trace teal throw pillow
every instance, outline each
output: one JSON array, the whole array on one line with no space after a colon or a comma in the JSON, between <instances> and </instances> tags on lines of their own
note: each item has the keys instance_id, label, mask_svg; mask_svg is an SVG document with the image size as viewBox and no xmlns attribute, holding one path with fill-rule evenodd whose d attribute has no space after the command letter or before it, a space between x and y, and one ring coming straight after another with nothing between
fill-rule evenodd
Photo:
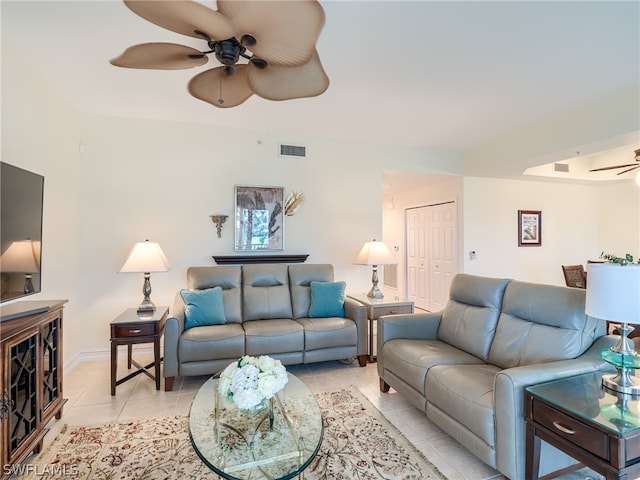
<instances>
[{"instance_id":1,"label":"teal throw pillow","mask_svg":"<svg viewBox=\"0 0 640 480\"><path fill-rule=\"evenodd\" d=\"M344 317L345 313L344 306L345 292L346 284L344 281L338 282L325 282L311 281L310 284L311 299L309 313L309 318L328 317Z\"/></svg>"},{"instance_id":2,"label":"teal throw pillow","mask_svg":"<svg viewBox=\"0 0 640 480\"><path fill-rule=\"evenodd\" d=\"M185 330L196 326L219 325L227 323L224 311L222 288L218 286L212 288L200 290L190 290L184 289L179 292L185 304Z\"/></svg>"}]
</instances>

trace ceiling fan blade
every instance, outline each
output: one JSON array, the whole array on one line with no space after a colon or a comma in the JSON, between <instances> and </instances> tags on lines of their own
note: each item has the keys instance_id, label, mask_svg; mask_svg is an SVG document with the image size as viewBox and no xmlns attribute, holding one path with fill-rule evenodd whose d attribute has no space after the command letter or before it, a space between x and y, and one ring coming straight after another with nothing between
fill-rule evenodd
<instances>
[{"instance_id":1,"label":"ceiling fan blade","mask_svg":"<svg viewBox=\"0 0 640 480\"><path fill-rule=\"evenodd\" d=\"M254 93L247 82L247 65L242 64L231 67L217 67L201 73L192 78L188 85L188 90L192 96L220 108L227 108L236 106L241 104L246 100ZM228 72L230 68L233 72L230 76Z\"/></svg>"},{"instance_id":2,"label":"ceiling fan blade","mask_svg":"<svg viewBox=\"0 0 640 480\"><path fill-rule=\"evenodd\" d=\"M127 7L140 16L150 22L174 32L196 38L204 38L195 31L203 32L208 39L224 40L235 36L235 31L229 19L219 12L199 3L187 0L123 0Z\"/></svg>"},{"instance_id":3,"label":"ceiling fan blade","mask_svg":"<svg viewBox=\"0 0 640 480\"><path fill-rule=\"evenodd\" d=\"M130 68L174 70L179 69L185 69L203 65L208 62L208 57L198 50L187 46L170 43L146 43L132 46L128 48L120 55L109 61L114 66Z\"/></svg>"},{"instance_id":4,"label":"ceiling fan blade","mask_svg":"<svg viewBox=\"0 0 640 480\"><path fill-rule=\"evenodd\" d=\"M628 172L632 171L638 168L640 168L640 164L637 164L631 168L625 170L621 172L617 173L617 175L621 175Z\"/></svg>"},{"instance_id":5,"label":"ceiling fan blade","mask_svg":"<svg viewBox=\"0 0 640 480\"><path fill-rule=\"evenodd\" d=\"M635 164L628 164L612 166L605 167L594 169L588 170L591 172L602 171L614 169L618 168L622 168L636 166L637 164L633 163Z\"/></svg>"},{"instance_id":6,"label":"ceiling fan blade","mask_svg":"<svg viewBox=\"0 0 640 480\"><path fill-rule=\"evenodd\" d=\"M307 63L314 53L316 43L325 21L324 11L319 3L315 0L262 1L258 0L237 1L229 0L218 0L217 4L219 11L228 17L237 33L236 38L240 39L247 34L257 39L255 45L244 44L256 57L261 58L272 64L295 66Z\"/></svg>"},{"instance_id":7,"label":"ceiling fan blade","mask_svg":"<svg viewBox=\"0 0 640 480\"><path fill-rule=\"evenodd\" d=\"M248 84L258 96L271 100L284 100L321 95L329 87L329 79L324 71L315 49L312 59L304 65L295 67L287 67L270 64L267 68L261 69L250 62L247 71Z\"/></svg>"}]
</instances>

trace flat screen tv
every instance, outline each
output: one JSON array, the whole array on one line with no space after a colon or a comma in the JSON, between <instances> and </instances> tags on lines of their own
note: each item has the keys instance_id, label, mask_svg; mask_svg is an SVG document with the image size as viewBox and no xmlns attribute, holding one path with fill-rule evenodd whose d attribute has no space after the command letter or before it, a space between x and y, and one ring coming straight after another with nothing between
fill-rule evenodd
<instances>
[{"instance_id":1,"label":"flat screen tv","mask_svg":"<svg viewBox=\"0 0 640 480\"><path fill-rule=\"evenodd\" d=\"M0 161L0 273L1 287L0 302L11 300L41 291L41 257L44 177L40 175Z\"/></svg>"}]
</instances>

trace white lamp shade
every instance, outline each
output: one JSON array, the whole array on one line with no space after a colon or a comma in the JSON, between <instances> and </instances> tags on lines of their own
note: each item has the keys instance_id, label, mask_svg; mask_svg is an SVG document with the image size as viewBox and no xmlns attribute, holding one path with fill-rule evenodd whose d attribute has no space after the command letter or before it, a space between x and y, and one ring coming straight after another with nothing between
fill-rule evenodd
<instances>
[{"instance_id":1,"label":"white lamp shade","mask_svg":"<svg viewBox=\"0 0 640 480\"><path fill-rule=\"evenodd\" d=\"M615 263L594 264L587 265L587 284L585 314L597 318L616 322L638 324L640 323L640 265L634 264L622 265Z\"/></svg>"},{"instance_id":2,"label":"white lamp shade","mask_svg":"<svg viewBox=\"0 0 640 480\"><path fill-rule=\"evenodd\" d=\"M147 241L143 242L139 242L135 244L122 268L120 270L121 273L140 273L163 272L170 270L171 266L158 243Z\"/></svg>"},{"instance_id":3,"label":"white lamp shade","mask_svg":"<svg viewBox=\"0 0 640 480\"><path fill-rule=\"evenodd\" d=\"M357 265L378 265L395 264L399 263L394 258L391 252L384 242L375 240L370 242L366 242L353 263Z\"/></svg>"},{"instance_id":4,"label":"white lamp shade","mask_svg":"<svg viewBox=\"0 0 640 480\"><path fill-rule=\"evenodd\" d=\"M39 252L36 252L34 242L30 240L23 240L13 242L0 258L1 271L9 273L37 273L39 269L37 260Z\"/></svg>"}]
</instances>

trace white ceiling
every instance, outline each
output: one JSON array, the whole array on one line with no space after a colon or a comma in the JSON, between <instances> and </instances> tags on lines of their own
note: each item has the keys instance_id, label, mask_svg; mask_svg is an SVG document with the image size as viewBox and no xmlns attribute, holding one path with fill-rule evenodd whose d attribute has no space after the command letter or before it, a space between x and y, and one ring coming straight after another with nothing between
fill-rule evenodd
<instances>
[{"instance_id":1,"label":"white ceiling","mask_svg":"<svg viewBox=\"0 0 640 480\"><path fill-rule=\"evenodd\" d=\"M175 42L203 49L203 42L167 31L135 15L120 1L1 1L2 46L16 51L82 112L120 116L165 119L280 133L467 150L635 88L640 88L640 1L556 1L321 1L327 20L317 48L331 83L326 93L315 98L273 102L254 96L237 108L219 109L189 96L186 85L192 76L218 64L213 58L206 67L177 71L127 70L110 65L108 61L133 44L155 41ZM609 160L613 163L628 163L630 156ZM215 2L201 2L215 9Z\"/></svg>"}]
</instances>

